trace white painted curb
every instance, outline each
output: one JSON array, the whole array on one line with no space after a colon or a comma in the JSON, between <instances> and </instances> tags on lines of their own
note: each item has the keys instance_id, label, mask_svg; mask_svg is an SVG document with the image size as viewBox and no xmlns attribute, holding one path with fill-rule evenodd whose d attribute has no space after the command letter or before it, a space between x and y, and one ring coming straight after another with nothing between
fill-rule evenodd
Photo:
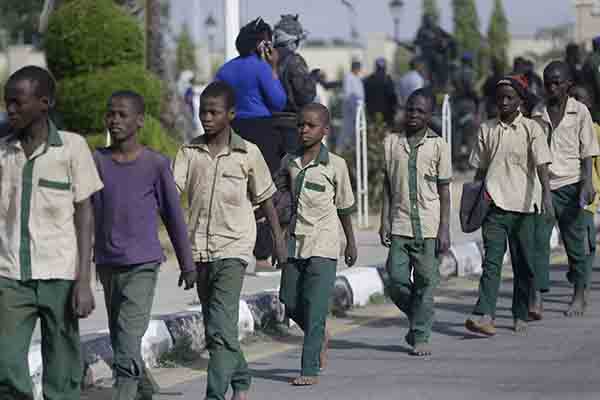
<instances>
[{"instance_id":1,"label":"white painted curb","mask_svg":"<svg viewBox=\"0 0 600 400\"><path fill-rule=\"evenodd\" d=\"M384 291L384 288L382 280L377 268L365 267L354 267L342 271L337 275L346 278L352 292L353 306L363 306L369 303L369 301L372 295L379 294L383 295Z\"/></svg>"}]
</instances>

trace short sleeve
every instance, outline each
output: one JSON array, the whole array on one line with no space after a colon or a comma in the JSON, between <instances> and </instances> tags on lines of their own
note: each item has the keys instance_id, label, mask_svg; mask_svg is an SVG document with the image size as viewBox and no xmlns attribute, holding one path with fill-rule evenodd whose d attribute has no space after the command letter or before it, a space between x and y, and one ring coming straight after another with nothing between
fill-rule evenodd
<instances>
[{"instance_id":1,"label":"short sleeve","mask_svg":"<svg viewBox=\"0 0 600 400\"><path fill-rule=\"evenodd\" d=\"M71 164L72 188L74 196L74 200L76 203L84 201L96 192L103 188L103 184L97 170L97 168L91 152L87 143L82 137L73 134L73 139L71 143Z\"/></svg>"},{"instance_id":2,"label":"short sleeve","mask_svg":"<svg viewBox=\"0 0 600 400\"><path fill-rule=\"evenodd\" d=\"M580 158L583 159L594 156L600 155L600 146L594 130L593 123L590 113L585 106L579 107L582 111L582 115L580 123L580 130L579 134L580 144Z\"/></svg>"},{"instance_id":3,"label":"short sleeve","mask_svg":"<svg viewBox=\"0 0 600 400\"><path fill-rule=\"evenodd\" d=\"M345 160L341 159L338 165L336 165L336 173L335 204L339 215L348 215L354 213L356 210L356 204L350 180L349 173Z\"/></svg>"},{"instance_id":4,"label":"short sleeve","mask_svg":"<svg viewBox=\"0 0 600 400\"><path fill-rule=\"evenodd\" d=\"M484 126L480 127L476 144L473 147L469 160L470 165L474 168L484 170L488 168L489 164L489 158L486 152L486 145L485 141Z\"/></svg>"},{"instance_id":5,"label":"short sleeve","mask_svg":"<svg viewBox=\"0 0 600 400\"><path fill-rule=\"evenodd\" d=\"M452 178L452 170L450 158L450 150L448 144L442 139L440 139L438 165L438 177L437 184L446 184L450 182Z\"/></svg>"},{"instance_id":6,"label":"short sleeve","mask_svg":"<svg viewBox=\"0 0 600 400\"><path fill-rule=\"evenodd\" d=\"M552 157L548 143L546 134L545 134L542 126L539 123L535 122L531 124L530 135L531 150L535 165L537 166L545 164L548 164L552 162Z\"/></svg>"},{"instance_id":7,"label":"short sleeve","mask_svg":"<svg viewBox=\"0 0 600 400\"><path fill-rule=\"evenodd\" d=\"M249 191L253 204L259 204L271 198L276 191L275 183L274 184L268 167L261 152L254 146L248 146L249 166L249 176L248 181Z\"/></svg>"}]
</instances>

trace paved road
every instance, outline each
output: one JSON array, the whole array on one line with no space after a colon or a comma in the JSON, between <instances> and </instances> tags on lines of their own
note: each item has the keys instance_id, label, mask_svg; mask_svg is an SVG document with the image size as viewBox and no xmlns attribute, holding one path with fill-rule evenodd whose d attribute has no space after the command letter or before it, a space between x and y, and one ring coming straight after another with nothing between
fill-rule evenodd
<instances>
[{"instance_id":1,"label":"paved road","mask_svg":"<svg viewBox=\"0 0 600 400\"><path fill-rule=\"evenodd\" d=\"M571 291L564 279L565 266L555 266L553 273L553 290L546 298L546 312L544 321L531 324L527 335L515 335L510 329L512 318L510 314L511 282L508 278L502 286L498 312L498 335L490 339L478 337L465 332L463 324L474 303L476 282L463 279L448 282L437 292L437 321L432 341L436 353L428 359L417 359L408 355L408 348L402 339L406 331L406 319L391 305L369 306L348 320L338 319L334 323L346 325L345 333L337 334L331 343L330 364L319 385L309 388L292 388L286 382L298 372L300 349L288 343L279 343L257 350L249 349L253 379L251 399L326 399L331 400L406 399L456 400L475 399L535 399L552 400L567 399L596 400L600 397L600 308L596 306L600 301L600 281L595 280L592 295L592 309L585 318L567 319L563 316ZM160 399L196 400L202 398L205 388L203 373L204 363L188 368L157 371L157 378L165 391L182 392L178 397L160 396ZM94 400L109 399L107 391L85 396ZM277 346L283 351L275 355L264 356L278 351Z\"/></svg>"}]
</instances>

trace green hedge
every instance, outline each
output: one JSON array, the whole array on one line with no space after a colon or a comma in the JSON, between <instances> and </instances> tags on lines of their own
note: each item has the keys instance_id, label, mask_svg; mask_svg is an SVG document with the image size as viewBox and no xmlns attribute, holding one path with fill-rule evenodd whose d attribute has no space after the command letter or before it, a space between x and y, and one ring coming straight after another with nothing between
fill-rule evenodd
<instances>
[{"instance_id":1,"label":"green hedge","mask_svg":"<svg viewBox=\"0 0 600 400\"><path fill-rule=\"evenodd\" d=\"M152 116L158 118L160 109L161 83L159 79L139 65L128 64L114 67L88 74L84 74L71 78L67 78L58 82L58 95L57 108L62 117L64 124L68 129L84 134L96 133L104 130L104 115L106 111L107 100L112 93L119 90L134 90L144 97L146 105L146 112Z\"/></svg>"},{"instance_id":2,"label":"green hedge","mask_svg":"<svg viewBox=\"0 0 600 400\"><path fill-rule=\"evenodd\" d=\"M134 18L126 14L111 0L72 0L60 7L51 17L45 39L45 47L48 66L58 80L80 74L85 74L100 69L128 63L143 65L144 61L144 39L142 29Z\"/></svg>"},{"instance_id":3,"label":"green hedge","mask_svg":"<svg viewBox=\"0 0 600 400\"><path fill-rule=\"evenodd\" d=\"M180 145L163 129L159 121L150 115L146 115L145 118L144 126L139 134L139 141L148 147L163 154L168 156L173 159ZM101 147L105 147L106 141L106 133L101 133L99 134L87 135L86 139L89 145L92 150Z\"/></svg>"}]
</instances>

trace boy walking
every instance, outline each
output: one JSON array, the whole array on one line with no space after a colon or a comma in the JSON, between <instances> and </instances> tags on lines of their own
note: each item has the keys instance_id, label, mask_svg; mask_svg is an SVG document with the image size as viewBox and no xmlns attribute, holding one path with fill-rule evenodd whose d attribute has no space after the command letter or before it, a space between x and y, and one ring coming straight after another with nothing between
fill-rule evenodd
<instances>
[{"instance_id":1,"label":"boy walking","mask_svg":"<svg viewBox=\"0 0 600 400\"><path fill-rule=\"evenodd\" d=\"M293 192L293 214L289 229L289 252L290 262L283 268L281 280L280 298L286 309L286 313L304 332L304 338L300 376L292 380L291 384L298 386L318 384L318 374L325 361L320 352L326 350L325 333L329 302L335 281L338 254L340 248L338 226L338 218L341 223L346 238L345 261L350 268L356 262L357 252L351 217L356 208L346 163L341 157L329 152L321 141L330 131L330 114L325 106L311 103L303 107L299 115L298 126L302 147L298 154L284 156L281 173L287 175Z\"/></svg>"},{"instance_id":2,"label":"boy walking","mask_svg":"<svg viewBox=\"0 0 600 400\"><path fill-rule=\"evenodd\" d=\"M196 272L187 235L187 229L168 158L143 146L138 140L138 132L143 127L145 107L143 98L137 93L129 91L119 91L112 94L108 102L105 122L111 138L112 147L96 150L94 157L104 188L93 196L95 219L95 259L100 280L103 286L113 355L113 367L116 378L113 396L113 400L134 400L140 388L141 399L152 399L152 388L147 379L140 349L142 338L148 328L160 265L165 259L158 236L158 213L165 225L173 246L182 272L179 281L179 287L185 281L185 290L193 288L196 278Z\"/></svg>"},{"instance_id":3,"label":"boy walking","mask_svg":"<svg viewBox=\"0 0 600 400\"><path fill-rule=\"evenodd\" d=\"M224 400L229 386L233 389L233 400L245 400L250 386L250 376L238 339L239 304L245 268L251 258L256 238L256 224L254 218L253 205L259 205L269 222L274 237L276 258L283 264L287 257L277 215L271 200L276 190L266 163L259 149L253 144L243 139L232 130L230 125L235 116L235 95L232 88L224 82L213 82L203 91L200 101L200 118L206 133L180 149L174 161L174 175L179 192L187 192L189 207L189 232L194 260L198 270L197 287L198 295L201 302L206 332L207 347L210 353L207 381L206 400Z\"/></svg>"},{"instance_id":4,"label":"boy walking","mask_svg":"<svg viewBox=\"0 0 600 400\"><path fill-rule=\"evenodd\" d=\"M9 76L4 92L11 133L0 141L0 302L0 399L33 399L32 386L28 364L28 352L35 325L39 317L41 327L43 374L43 395L46 400L79 400L82 372L78 318L86 318L95 307L90 284L90 274L93 213L90 196L102 188L88 145L82 137L76 134L57 130L47 114L54 102L55 83L47 70L29 65Z\"/></svg>"},{"instance_id":5,"label":"boy walking","mask_svg":"<svg viewBox=\"0 0 600 400\"><path fill-rule=\"evenodd\" d=\"M593 165L593 157L600 155L600 147L593 126L592 118L586 106L568 96L568 88L572 84L568 67L564 62L558 61L549 64L544 71L544 84L546 88L546 100L534 108L532 117L541 124L545 131L552 155L552 163L549 169L550 184L556 219L567 254L570 268L568 278L575 288L569 307L565 312L565 316L581 316L585 310L585 291L589 285L590 267L588 260L593 248L589 243L596 238L590 238L586 220L590 218L584 208L594 201L595 193L592 177ZM546 252L541 259L538 275L547 280L549 273L550 252L549 243L551 232L555 221L548 221L545 228L547 238L544 242Z\"/></svg>"},{"instance_id":6,"label":"boy walking","mask_svg":"<svg viewBox=\"0 0 600 400\"><path fill-rule=\"evenodd\" d=\"M404 132L400 134L390 134L384 140L384 163L385 167L384 198L381 221L380 237L383 245L390 248L387 264L390 281L389 286L390 296L399 309L405 313L409 321L409 331L405 337L406 342L413 348L411 354L417 356L426 356L431 354L429 343L434 314L433 290L439 282L439 255L449 250L450 243L449 224L451 167L448 146L445 141L431 130L428 125L432 117L433 97L422 88L409 95L406 105L406 119ZM410 281L411 271L415 278Z\"/></svg>"}]
</instances>

